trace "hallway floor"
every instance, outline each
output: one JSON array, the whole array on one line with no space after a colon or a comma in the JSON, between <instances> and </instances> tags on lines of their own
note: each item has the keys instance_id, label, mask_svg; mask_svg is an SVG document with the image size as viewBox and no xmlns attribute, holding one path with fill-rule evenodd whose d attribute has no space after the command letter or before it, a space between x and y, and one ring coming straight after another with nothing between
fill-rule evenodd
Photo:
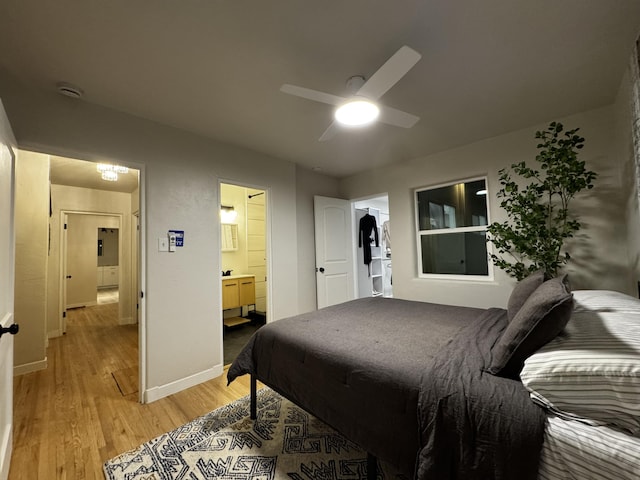
<instances>
[{"instance_id":1,"label":"hallway floor","mask_svg":"<svg viewBox=\"0 0 640 480\"><path fill-rule=\"evenodd\" d=\"M97 301L98 305L102 305L115 303L119 303L119 288L117 287L99 288L97 291Z\"/></svg>"},{"instance_id":2,"label":"hallway floor","mask_svg":"<svg viewBox=\"0 0 640 480\"><path fill-rule=\"evenodd\" d=\"M117 325L118 302L104 305L68 310L67 335L50 339L47 352L48 369L14 377L14 443L9 480L40 479L104 479L102 467L104 461L249 393L248 376L241 377L227 388L225 375L179 393L145 405L138 403L137 384L138 340L137 325Z\"/></svg>"}]
</instances>

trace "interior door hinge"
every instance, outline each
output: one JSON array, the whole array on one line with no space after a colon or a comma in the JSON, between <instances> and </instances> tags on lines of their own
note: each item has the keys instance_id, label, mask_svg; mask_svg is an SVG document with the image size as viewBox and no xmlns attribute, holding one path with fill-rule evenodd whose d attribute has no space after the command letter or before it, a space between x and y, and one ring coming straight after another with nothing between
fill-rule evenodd
<instances>
[{"instance_id":1,"label":"interior door hinge","mask_svg":"<svg viewBox=\"0 0 640 480\"><path fill-rule=\"evenodd\" d=\"M66 318L66 311L63 311L62 316L64 318Z\"/></svg>"},{"instance_id":2,"label":"interior door hinge","mask_svg":"<svg viewBox=\"0 0 640 480\"><path fill-rule=\"evenodd\" d=\"M144 293L142 290L140 293L140 298L144 298Z\"/></svg>"},{"instance_id":3,"label":"interior door hinge","mask_svg":"<svg viewBox=\"0 0 640 480\"><path fill-rule=\"evenodd\" d=\"M66 230L68 227L67 223L64 224L64 229Z\"/></svg>"}]
</instances>

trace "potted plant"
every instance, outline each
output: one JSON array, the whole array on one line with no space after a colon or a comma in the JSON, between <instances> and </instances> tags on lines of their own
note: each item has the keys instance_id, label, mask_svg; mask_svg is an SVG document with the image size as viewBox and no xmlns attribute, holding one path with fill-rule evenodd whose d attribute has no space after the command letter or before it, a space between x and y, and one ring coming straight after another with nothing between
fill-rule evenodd
<instances>
[{"instance_id":1,"label":"potted plant","mask_svg":"<svg viewBox=\"0 0 640 480\"><path fill-rule=\"evenodd\" d=\"M569 203L577 193L585 189L591 189L597 176L595 172L586 169L585 162L578 159L578 151L583 148L585 139L577 134L578 128L565 131L561 123L553 121L545 131L536 131L535 138L540 139L537 157L538 169L529 167L523 162L512 164L510 169L499 169L500 189L496 195L501 201L500 206L506 211L508 219L502 223L494 222L488 227L489 237L497 252L490 255L494 264L516 279L521 280L533 271L543 269L547 277L557 276L559 269L572 257L563 247L565 241L581 228L581 223L569 212ZM512 173L520 177L519 181L512 179Z\"/></svg>"}]
</instances>

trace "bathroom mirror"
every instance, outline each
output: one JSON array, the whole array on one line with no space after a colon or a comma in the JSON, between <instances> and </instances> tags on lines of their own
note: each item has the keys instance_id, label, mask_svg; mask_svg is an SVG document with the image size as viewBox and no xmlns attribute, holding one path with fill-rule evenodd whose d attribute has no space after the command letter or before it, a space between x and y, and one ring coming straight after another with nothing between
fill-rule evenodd
<instances>
[{"instance_id":1,"label":"bathroom mirror","mask_svg":"<svg viewBox=\"0 0 640 480\"><path fill-rule=\"evenodd\" d=\"M238 249L238 228L237 224L232 224L223 223L221 226L221 251L234 251Z\"/></svg>"}]
</instances>

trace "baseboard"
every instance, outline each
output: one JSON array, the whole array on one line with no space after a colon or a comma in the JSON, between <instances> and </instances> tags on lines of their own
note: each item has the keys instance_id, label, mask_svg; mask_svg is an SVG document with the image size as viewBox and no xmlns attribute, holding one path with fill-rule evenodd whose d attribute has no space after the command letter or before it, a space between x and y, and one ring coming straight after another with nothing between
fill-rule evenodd
<instances>
[{"instance_id":1,"label":"baseboard","mask_svg":"<svg viewBox=\"0 0 640 480\"><path fill-rule=\"evenodd\" d=\"M210 380L222 375L223 371L223 365L218 365L206 370L173 382L157 387L147 388L143 396L143 403L150 403L160 399L179 392L186 389Z\"/></svg>"},{"instance_id":2,"label":"baseboard","mask_svg":"<svg viewBox=\"0 0 640 480\"><path fill-rule=\"evenodd\" d=\"M94 306L98 305L97 300L96 298L96 300L75 304L73 304L67 305L66 309L70 309L86 307Z\"/></svg>"},{"instance_id":3,"label":"baseboard","mask_svg":"<svg viewBox=\"0 0 640 480\"><path fill-rule=\"evenodd\" d=\"M135 324L137 320L131 317L125 317L121 319L119 323L120 325L124 325Z\"/></svg>"},{"instance_id":4,"label":"baseboard","mask_svg":"<svg viewBox=\"0 0 640 480\"><path fill-rule=\"evenodd\" d=\"M56 338L62 336L61 330L57 329L59 330L55 330L48 332L47 339Z\"/></svg>"},{"instance_id":5,"label":"baseboard","mask_svg":"<svg viewBox=\"0 0 640 480\"><path fill-rule=\"evenodd\" d=\"M46 359L40 361L28 363L22 365L14 366L14 376L17 376L37 371L46 369L48 365L47 357Z\"/></svg>"}]
</instances>

